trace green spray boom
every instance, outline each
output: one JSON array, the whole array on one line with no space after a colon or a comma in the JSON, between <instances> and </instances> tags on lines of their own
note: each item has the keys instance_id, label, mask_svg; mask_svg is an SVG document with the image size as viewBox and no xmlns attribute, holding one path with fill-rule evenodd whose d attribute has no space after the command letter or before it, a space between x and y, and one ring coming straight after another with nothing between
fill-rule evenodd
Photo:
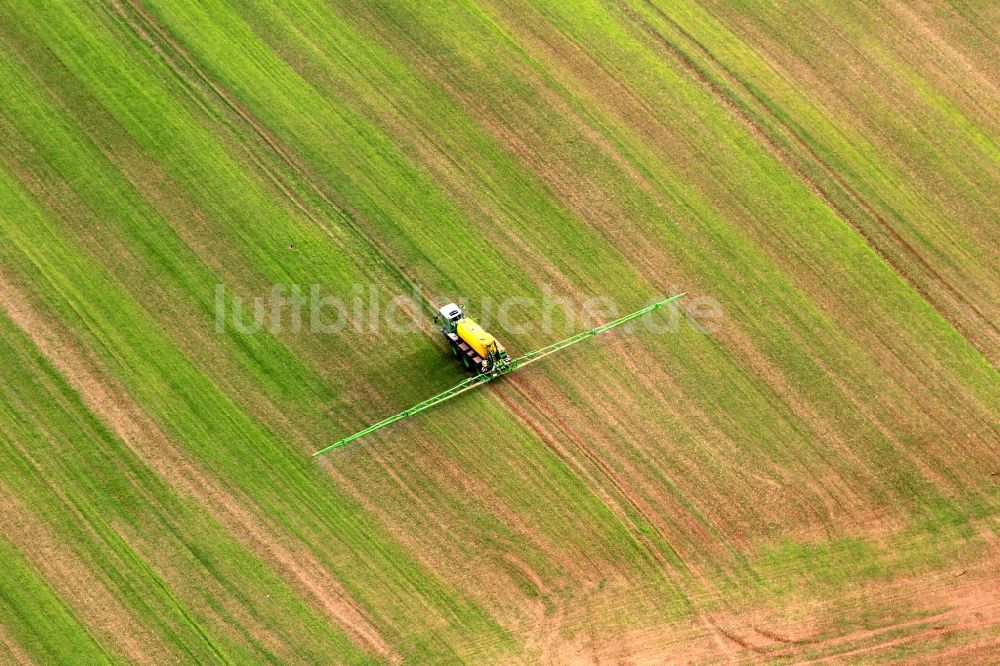
<instances>
[{"instance_id":1,"label":"green spray boom","mask_svg":"<svg viewBox=\"0 0 1000 666\"><path fill-rule=\"evenodd\" d=\"M498 367L496 371L489 374L476 375L401 412L369 426L364 429L313 453L314 457L344 446L376 431L451 399L498 377L535 362L547 356L587 339L601 334L652 312L684 296L685 292L651 304L642 309L602 325L526 354L514 360L510 364Z\"/></svg>"}]
</instances>

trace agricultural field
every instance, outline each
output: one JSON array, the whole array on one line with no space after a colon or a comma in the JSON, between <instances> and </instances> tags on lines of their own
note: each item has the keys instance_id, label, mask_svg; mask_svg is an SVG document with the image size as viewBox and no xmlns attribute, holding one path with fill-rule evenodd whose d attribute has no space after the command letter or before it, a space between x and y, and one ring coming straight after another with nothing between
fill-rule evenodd
<instances>
[{"instance_id":1,"label":"agricultural field","mask_svg":"<svg viewBox=\"0 0 1000 666\"><path fill-rule=\"evenodd\" d=\"M1000 656L1000 3L953 1L461 0L456 2L292 0L270 3L168 0L3 1L0 19L0 663L662 664L667 663L990 663ZM650 316L677 326L620 331L586 342L319 458L312 452L463 380L426 305L520 299L516 323L494 318L487 327L516 356L585 329L576 306L598 296L625 313L682 290L681 311ZM362 303L343 325L319 328L276 306L254 327L251 302L276 295L311 296L314 284L331 298ZM395 314L422 323L406 334L378 323L401 295L410 298Z\"/></svg>"}]
</instances>

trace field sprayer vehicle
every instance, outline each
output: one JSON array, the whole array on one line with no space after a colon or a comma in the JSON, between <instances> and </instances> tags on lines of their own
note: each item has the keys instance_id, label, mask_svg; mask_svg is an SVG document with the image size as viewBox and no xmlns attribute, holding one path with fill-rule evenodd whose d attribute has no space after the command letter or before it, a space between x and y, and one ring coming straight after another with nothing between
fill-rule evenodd
<instances>
[{"instance_id":1,"label":"field sprayer vehicle","mask_svg":"<svg viewBox=\"0 0 1000 666\"><path fill-rule=\"evenodd\" d=\"M364 436L457 396L469 390L591 337L598 335L636 319L681 298L686 292L651 304L642 309L620 318L539 349L512 360L501 344L471 319L467 317L457 305L451 303L437 310L436 320L453 354L468 369L477 373L454 386L421 402L406 410L382 420L315 452L312 456L318 456L350 443Z\"/></svg>"}]
</instances>

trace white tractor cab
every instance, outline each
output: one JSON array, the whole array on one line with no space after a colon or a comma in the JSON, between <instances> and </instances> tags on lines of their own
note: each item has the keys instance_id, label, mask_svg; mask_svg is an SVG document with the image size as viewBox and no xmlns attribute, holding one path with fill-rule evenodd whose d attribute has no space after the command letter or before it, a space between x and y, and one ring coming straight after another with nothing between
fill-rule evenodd
<instances>
[{"instance_id":1,"label":"white tractor cab","mask_svg":"<svg viewBox=\"0 0 1000 666\"><path fill-rule=\"evenodd\" d=\"M463 312L455 303L450 303L438 309L439 315L435 318L442 326L442 332L446 334L450 333L454 333L457 322L463 318Z\"/></svg>"}]
</instances>

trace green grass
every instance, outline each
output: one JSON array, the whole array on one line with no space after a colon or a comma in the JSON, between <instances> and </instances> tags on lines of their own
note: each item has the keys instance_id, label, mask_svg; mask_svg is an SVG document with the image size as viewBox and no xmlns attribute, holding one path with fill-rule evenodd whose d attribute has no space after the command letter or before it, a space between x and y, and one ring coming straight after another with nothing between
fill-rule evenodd
<instances>
[{"instance_id":1,"label":"green grass","mask_svg":"<svg viewBox=\"0 0 1000 666\"><path fill-rule=\"evenodd\" d=\"M705 609L849 599L858 589L948 567L950 553L972 568L983 554L978 530L996 517L998 378L994 364L996 281L989 272L996 199L997 136L979 101L958 95L921 50L906 54L835 7L812 7L881 66L871 76L895 85L889 101L851 106L836 95L862 96L864 85L835 75L854 52L824 49L832 37L785 20L792 9L685 3L368 3L363 7L298 0L276 6L154 0L143 8L13 1L0 11L0 276L36 314L33 331L0 314L0 426L6 475L0 487L61 542L166 658L203 661L536 661L547 643L589 634L599 645L627 631L692 620ZM215 331L215 287L248 299L278 284L321 285L345 297L355 284L376 285L382 306L417 283L439 298L539 296L546 282L564 299L610 296L626 311L675 286L719 300L726 312L718 333L602 339L315 462L307 454L460 378L434 334ZM41 661L111 658L129 659L120 629L59 587L31 549L0 527L6 635ZM144 456L156 451L117 430L107 406L86 396L86 382L57 370L60 347L162 432L161 446L243 506L261 533L310 556L385 647L372 644L306 592L270 550L226 523L225 509L190 496ZM866 618L854 608L816 620L831 635L862 623L889 624L897 608L880 606ZM515 355L562 337L553 332L495 332ZM50 617L62 640L42 633L33 613Z\"/></svg>"},{"instance_id":2,"label":"green grass","mask_svg":"<svg viewBox=\"0 0 1000 666\"><path fill-rule=\"evenodd\" d=\"M3 625L26 653L41 661L54 663L86 660L90 663L105 663L112 659L69 608L28 563L13 545L4 539L0 543L0 560L3 564L2 580L0 580L0 595L3 599Z\"/></svg>"},{"instance_id":3,"label":"green grass","mask_svg":"<svg viewBox=\"0 0 1000 666\"><path fill-rule=\"evenodd\" d=\"M345 659L360 660L340 631L315 615L289 587L253 557L207 513L213 508L196 505L182 498L88 411L62 378L5 317L1 365L6 379L2 399L4 418L4 468L11 472L4 480L5 489L33 511L73 551L95 570L97 578L116 592L123 603L157 640L174 648L174 654L197 660L256 660L277 658L251 636L228 607L231 599L253 617L286 616L295 633L281 637L297 659L323 659L335 655ZM164 579L187 571L188 580L179 589L168 585ZM37 635L46 631L44 625L33 623L29 629Z\"/></svg>"}]
</instances>

